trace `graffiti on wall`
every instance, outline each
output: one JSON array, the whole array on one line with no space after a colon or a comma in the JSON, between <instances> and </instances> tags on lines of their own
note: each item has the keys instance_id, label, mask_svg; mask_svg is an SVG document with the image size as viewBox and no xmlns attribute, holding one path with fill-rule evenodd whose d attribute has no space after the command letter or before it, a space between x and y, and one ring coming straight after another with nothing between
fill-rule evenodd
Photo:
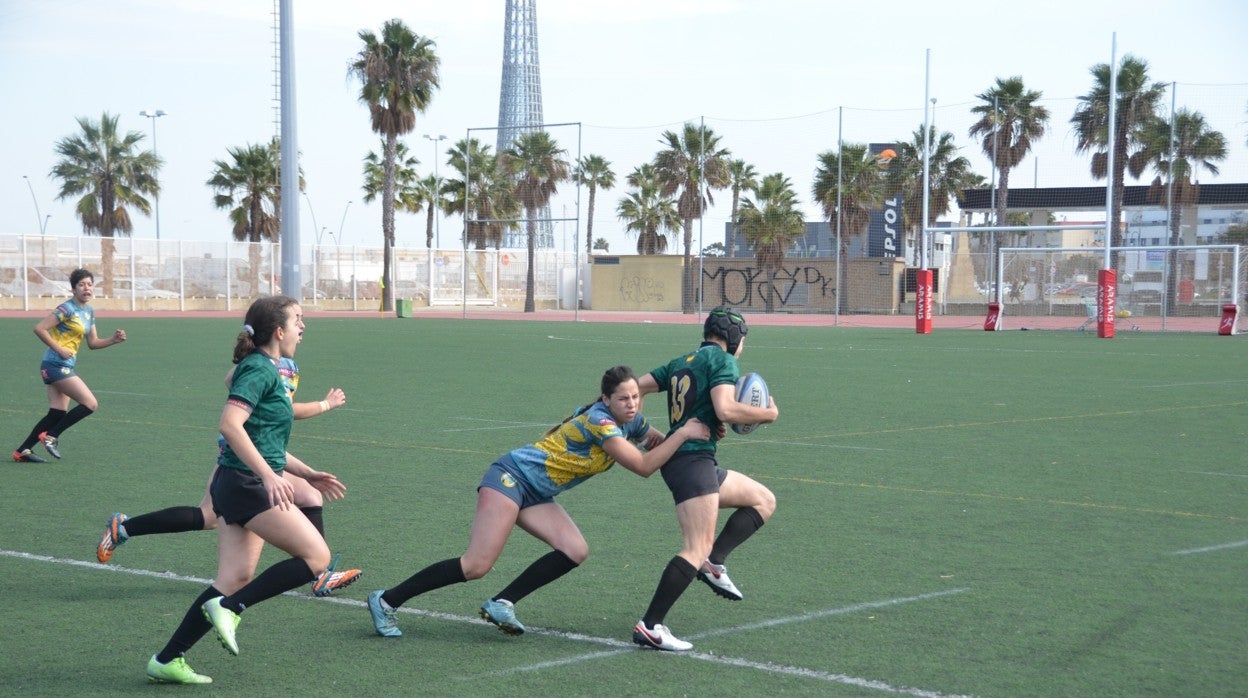
<instances>
[{"instance_id":1,"label":"graffiti on wall","mask_svg":"<svg viewBox=\"0 0 1248 698\"><path fill-rule=\"evenodd\" d=\"M769 291L773 293L774 302L784 306L794 299L794 292L799 286L804 284L809 293L799 295L804 301L815 295L834 300L836 293L836 283L834 278L825 274L825 269L814 266L796 265L779 269L773 279L759 267L703 267L703 289L708 303L745 307L764 303Z\"/></svg>"},{"instance_id":2,"label":"graffiti on wall","mask_svg":"<svg viewBox=\"0 0 1248 698\"><path fill-rule=\"evenodd\" d=\"M634 275L620 278L619 289L621 300L640 305L644 304L662 302L665 297L665 284L660 280L650 276Z\"/></svg>"}]
</instances>

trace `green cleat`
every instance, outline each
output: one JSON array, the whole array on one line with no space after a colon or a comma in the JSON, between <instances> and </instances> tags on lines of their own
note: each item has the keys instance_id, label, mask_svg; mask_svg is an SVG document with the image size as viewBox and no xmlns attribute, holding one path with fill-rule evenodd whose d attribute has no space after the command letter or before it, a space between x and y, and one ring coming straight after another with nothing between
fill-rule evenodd
<instances>
[{"instance_id":1,"label":"green cleat","mask_svg":"<svg viewBox=\"0 0 1248 698\"><path fill-rule=\"evenodd\" d=\"M235 636L237 627L241 619L239 615L221 605L221 600L225 597L216 597L202 604L202 610L206 618L213 627L219 640L224 648L236 657L240 653Z\"/></svg>"},{"instance_id":2,"label":"green cleat","mask_svg":"<svg viewBox=\"0 0 1248 698\"><path fill-rule=\"evenodd\" d=\"M176 657L166 664L162 664L157 660L157 656L153 655L148 664L146 670L148 681L156 683L185 684L212 684L212 679L208 676L199 674L190 668L183 657Z\"/></svg>"}]
</instances>

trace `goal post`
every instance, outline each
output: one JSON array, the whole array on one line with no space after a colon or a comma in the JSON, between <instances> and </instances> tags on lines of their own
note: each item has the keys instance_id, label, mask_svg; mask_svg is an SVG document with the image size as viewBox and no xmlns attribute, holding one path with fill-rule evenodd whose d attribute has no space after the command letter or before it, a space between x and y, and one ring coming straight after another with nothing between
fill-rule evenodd
<instances>
[{"instance_id":1,"label":"goal post","mask_svg":"<svg viewBox=\"0 0 1248 698\"><path fill-rule=\"evenodd\" d=\"M1183 246L1129 246L1110 248L1117 261L1114 315L1122 329L1196 331L1218 331L1224 306L1236 305L1244 295L1241 248L1237 245L1187 245ZM997 251L996 266L1000 278L995 297L1003 316L1071 316L1070 330L1086 325L1097 297L1097 276L1103 264L1104 249L1095 247L1002 247Z\"/></svg>"}]
</instances>

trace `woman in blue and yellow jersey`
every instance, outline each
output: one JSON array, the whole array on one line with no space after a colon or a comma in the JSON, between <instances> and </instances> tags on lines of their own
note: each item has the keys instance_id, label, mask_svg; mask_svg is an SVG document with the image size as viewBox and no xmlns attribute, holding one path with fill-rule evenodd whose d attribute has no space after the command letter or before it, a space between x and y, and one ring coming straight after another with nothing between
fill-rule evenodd
<instances>
[{"instance_id":1,"label":"woman in blue and yellow jersey","mask_svg":"<svg viewBox=\"0 0 1248 698\"><path fill-rule=\"evenodd\" d=\"M229 652L239 654L236 632L243 610L313 580L330 566L330 550L315 526L295 504L293 484L282 475L286 470L324 491L346 491L333 474L317 471L285 454L295 410L278 365L282 357L293 358L305 330L300 304L289 296L269 296L252 302L234 349L235 369L218 428L226 442L210 487L214 512L218 518L218 568L213 583L194 601L165 647L148 661L147 674L150 681L189 684L211 683L211 679L191 670L183 654L212 629ZM255 570L266 541L290 555L255 576Z\"/></svg>"},{"instance_id":2,"label":"woman in blue and yellow jersey","mask_svg":"<svg viewBox=\"0 0 1248 698\"><path fill-rule=\"evenodd\" d=\"M89 305L93 297L94 281L92 273L85 269L75 269L69 277L73 297L63 303L35 326L34 332L47 347L41 359L40 373L47 390L49 410L12 455L15 462L47 462L30 450L36 442L42 442L47 452L55 458L60 459L59 436L79 421L94 413L98 407L98 401L88 386L76 373L76 355L83 344L94 351L126 341L126 331L117 328L111 337L102 339L98 336L94 321L94 309ZM73 410L68 410L70 399L77 403Z\"/></svg>"},{"instance_id":3,"label":"woman in blue and yellow jersey","mask_svg":"<svg viewBox=\"0 0 1248 698\"><path fill-rule=\"evenodd\" d=\"M525 628L515 617L514 604L539 588L570 572L588 557L588 544L564 508L552 500L556 495L617 464L645 478L658 470L683 442L710 438L709 428L693 419L666 437L651 427L641 411L642 402L636 377L626 365L608 369L601 380L600 399L575 411L566 421L548 431L538 442L511 451L492 463L478 486L477 504L468 548L465 554L430 565L393 588L371 592L367 601L376 632L385 637L400 637L396 609L411 598L434 589L483 577L498 559L512 529L518 526L554 549L534 562L503 590L480 606L479 615L507 634L521 635ZM633 442L643 442L647 451L640 450Z\"/></svg>"}]
</instances>

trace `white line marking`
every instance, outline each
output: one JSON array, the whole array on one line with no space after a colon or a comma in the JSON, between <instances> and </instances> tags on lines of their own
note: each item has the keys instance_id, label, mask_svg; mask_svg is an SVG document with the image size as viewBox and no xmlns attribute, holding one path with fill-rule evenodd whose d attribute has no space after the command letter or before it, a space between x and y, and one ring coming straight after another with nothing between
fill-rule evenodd
<instances>
[{"instance_id":1,"label":"white line marking","mask_svg":"<svg viewBox=\"0 0 1248 698\"><path fill-rule=\"evenodd\" d=\"M752 624L730 627L688 635L687 639L698 639L751 630L774 627L780 625L807 621L832 616L920 601L969 592L969 588L960 588L913 596L874 602L868 602L784 618L779 618Z\"/></svg>"},{"instance_id":2,"label":"white line marking","mask_svg":"<svg viewBox=\"0 0 1248 698\"><path fill-rule=\"evenodd\" d=\"M1191 474L1215 476L1233 477L1248 478L1248 475L1244 474L1234 473L1208 472L1204 471L1179 471L1187 474Z\"/></svg>"},{"instance_id":3,"label":"white line marking","mask_svg":"<svg viewBox=\"0 0 1248 698\"><path fill-rule=\"evenodd\" d=\"M1202 553L1244 547L1248 546L1248 540L1236 542L1204 547L1175 551L1169 554L1180 555Z\"/></svg>"},{"instance_id":4,"label":"white line marking","mask_svg":"<svg viewBox=\"0 0 1248 698\"><path fill-rule=\"evenodd\" d=\"M751 439L749 443L760 444L774 444L799 447L823 448L845 450L870 451L896 451L901 449L888 449L876 447L868 447L852 446L833 444L824 444L809 442L794 442L778 440ZM745 442L733 441L731 445L740 445Z\"/></svg>"},{"instance_id":5,"label":"white line marking","mask_svg":"<svg viewBox=\"0 0 1248 698\"><path fill-rule=\"evenodd\" d=\"M803 668L697 652L661 653L731 666L749 668L771 673L819 680L923 698L964 698L958 694L949 694L889 684L879 681ZM487 676L533 671L614 656L632 651L645 651L625 641L528 626L525 633L591 643L616 648L610 651L597 652L491 672ZM877 602L870 602L733 628L710 631L688 637L703 638L735 632L815 619L823 617L935 598L970 591L963 588ZM159 572L0 549L0 556L42 562L191 583L210 584L212 580L166 572ZM478 624L484 622L477 618L412 608L403 606L397 612L454 622ZM313 601L366 609L366 602L334 597L314 597L301 590L284 592L284 596L306 601ZM1248 545L1245 541L1236 545Z\"/></svg>"},{"instance_id":6,"label":"white line marking","mask_svg":"<svg viewBox=\"0 0 1248 698\"><path fill-rule=\"evenodd\" d=\"M1145 389L1156 388L1189 387L1193 386L1216 385L1223 385L1237 383L1248 382L1248 379L1240 379L1236 380L1223 380L1196 382L1189 382L1165 384L1159 384L1140 386Z\"/></svg>"},{"instance_id":7,"label":"white line marking","mask_svg":"<svg viewBox=\"0 0 1248 698\"><path fill-rule=\"evenodd\" d=\"M120 395L144 397L153 397L151 394L137 393L118 391L100 390L95 390L96 393L111 395Z\"/></svg>"}]
</instances>

